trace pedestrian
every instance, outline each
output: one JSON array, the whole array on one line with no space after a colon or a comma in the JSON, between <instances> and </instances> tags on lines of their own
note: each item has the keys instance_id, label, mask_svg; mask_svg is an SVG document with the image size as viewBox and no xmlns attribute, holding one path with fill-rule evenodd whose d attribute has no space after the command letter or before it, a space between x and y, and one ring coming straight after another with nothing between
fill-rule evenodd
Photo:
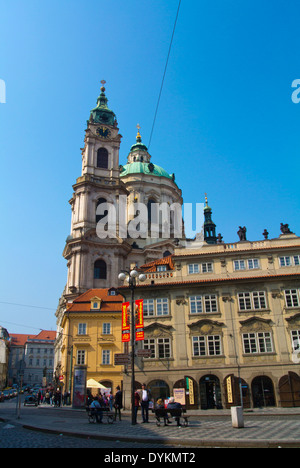
<instances>
[{"instance_id":1,"label":"pedestrian","mask_svg":"<svg viewBox=\"0 0 300 468\"><path fill-rule=\"evenodd\" d=\"M54 400L55 406L56 406L60 407L61 405L61 393L58 387L57 390L55 393Z\"/></svg>"},{"instance_id":2,"label":"pedestrian","mask_svg":"<svg viewBox=\"0 0 300 468\"><path fill-rule=\"evenodd\" d=\"M134 396L134 401L135 405L134 409L135 423L137 423L137 415L140 404L140 395L138 391L135 391Z\"/></svg>"},{"instance_id":3,"label":"pedestrian","mask_svg":"<svg viewBox=\"0 0 300 468\"><path fill-rule=\"evenodd\" d=\"M145 384L146 383L142 384L141 398L141 402L142 414L143 423L148 423L149 421L149 405L151 398L151 394L150 389L147 389Z\"/></svg>"},{"instance_id":4,"label":"pedestrian","mask_svg":"<svg viewBox=\"0 0 300 468\"><path fill-rule=\"evenodd\" d=\"M110 410L111 412L113 408L113 403L114 399L112 393L110 392L108 399Z\"/></svg>"},{"instance_id":5,"label":"pedestrian","mask_svg":"<svg viewBox=\"0 0 300 468\"><path fill-rule=\"evenodd\" d=\"M50 395L49 391L46 391L45 398L45 400L46 404L50 404Z\"/></svg>"},{"instance_id":6,"label":"pedestrian","mask_svg":"<svg viewBox=\"0 0 300 468\"><path fill-rule=\"evenodd\" d=\"M119 386L117 386L116 389L117 391L115 395L114 402L115 414L114 419L116 422L117 414L119 415L119 419L121 422L121 414L120 410L123 408L122 401L122 391L121 391Z\"/></svg>"}]
</instances>

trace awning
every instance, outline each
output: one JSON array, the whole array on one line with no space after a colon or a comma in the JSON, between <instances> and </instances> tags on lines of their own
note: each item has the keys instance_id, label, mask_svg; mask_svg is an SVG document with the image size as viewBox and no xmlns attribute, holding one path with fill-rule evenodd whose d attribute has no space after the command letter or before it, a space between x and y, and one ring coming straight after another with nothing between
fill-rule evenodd
<instances>
[{"instance_id":1,"label":"awning","mask_svg":"<svg viewBox=\"0 0 300 468\"><path fill-rule=\"evenodd\" d=\"M89 379L87 382L87 388L93 388L106 389L106 387L101 384L100 383L93 379Z\"/></svg>"}]
</instances>

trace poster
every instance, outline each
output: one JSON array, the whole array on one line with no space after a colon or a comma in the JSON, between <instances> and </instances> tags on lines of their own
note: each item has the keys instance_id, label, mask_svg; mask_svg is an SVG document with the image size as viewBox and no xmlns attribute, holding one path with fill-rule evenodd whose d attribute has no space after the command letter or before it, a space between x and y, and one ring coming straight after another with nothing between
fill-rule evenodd
<instances>
[{"instance_id":1,"label":"poster","mask_svg":"<svg viewBox=\"0 0 300 468\"><path fill-rule=\"evenodd\" d=\"M85 407L86 401L86 381L87 371L86 367L76 367L75 365L74 369L73 392L73 407L77 408L81 407Z\"/></svg>"}]
</instances>

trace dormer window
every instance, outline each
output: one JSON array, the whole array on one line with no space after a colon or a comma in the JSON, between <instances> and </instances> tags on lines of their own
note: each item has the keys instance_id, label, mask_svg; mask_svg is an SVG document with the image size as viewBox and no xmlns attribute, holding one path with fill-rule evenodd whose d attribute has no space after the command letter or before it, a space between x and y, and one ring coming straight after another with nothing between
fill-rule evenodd
<instances>
[{"instance_id":1,"label":"dormer window","mask_svg":"<svg viewBox=\"0 0 300 468\"><path fill-rule=\"evenodd\" d=\"M101 306L101 299L97 297L95 297L91 299L91 310L100 310Z\"/></svg>"}]
</instances>

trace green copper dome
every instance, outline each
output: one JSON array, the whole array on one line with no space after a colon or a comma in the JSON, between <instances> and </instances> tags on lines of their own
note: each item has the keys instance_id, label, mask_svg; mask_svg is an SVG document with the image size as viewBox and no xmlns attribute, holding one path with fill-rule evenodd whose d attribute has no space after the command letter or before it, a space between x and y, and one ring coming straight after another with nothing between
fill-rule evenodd
<instances>
[{"instance_id":1,"label":"green copper dome","mask_svg":"<svg viewBox=\"0 0 300 468\"><path fill-rule=\"evenodd\" d=\"M113 126L116 125L116 117L113 111L108 108L107 104L108 100L105 94L105 89L103 85L101 88L101 92L97 100L97 106L93 109L91 111L91 117L93 121L92 122L105 124ZM105 83L104 80L103 83Z\"/></svg>"},{"instance_id":2,"label":"green copper dome","mask_svg":"<svg viewBox=\"0 0 300 468\"><path fill-rule=\"evenodd\" d=\"M160 177L165 177L174 181L175 179L174 174L170 174L161 167L152 163L144 162L132 162L120 167L120 177L122 177L133 174L143 174L155 176Z\"/></svg>"}]
</instances>

